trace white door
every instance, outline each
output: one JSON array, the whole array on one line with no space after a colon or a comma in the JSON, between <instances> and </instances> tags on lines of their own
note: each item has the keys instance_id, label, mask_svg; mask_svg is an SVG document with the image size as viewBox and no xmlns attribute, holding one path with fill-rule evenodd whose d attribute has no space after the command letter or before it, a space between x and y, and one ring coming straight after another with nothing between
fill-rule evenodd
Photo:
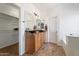
<instances>
[{"instance_id":1,"label":"white door","mask_svg":"<svg viewBox=\"0 0 79 59\"><path fill-rule=\"evenodd\" d=\"M48 40L50 42L57 43L57 17L52 17L54 18L49 19L48 32L49 37Z\"/></svg>"}]
</instances>

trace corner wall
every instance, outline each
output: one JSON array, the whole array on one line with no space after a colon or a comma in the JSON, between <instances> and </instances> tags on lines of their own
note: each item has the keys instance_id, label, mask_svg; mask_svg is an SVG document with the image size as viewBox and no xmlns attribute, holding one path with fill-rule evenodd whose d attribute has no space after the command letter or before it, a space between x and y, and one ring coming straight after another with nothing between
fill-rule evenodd
<instances>
[{"instance_id":1,"label":"corner wall","mask_svg":"<svg viewBox=\"0 0 79 59\"><path fill-rule=\"evenodd\" d=\"M73 36L79 36L79 27L78 29L79 25L79 4L71 3L69 4L61 4L62 11L62 15L59 17L61 17L60 20L60 27L59 31L60 29L59 33L60 37L60 42L64 49L66 53L66 55L69 55L68 51L69 52L71 51L68 49L70 45L69 44L67 41L67 37L65 36L70 36L71 33ZM69 38L68 40L70 40ZM76 43L75 41L74 43ZM75 39L74 38L74 40L75 40ZM72 41L71 40L71 42L72 42ZM72 45L73 45L73 44L72 43ZM72 54L71 53L71 55L72 55Z\"/></svg>"}]
</instances>

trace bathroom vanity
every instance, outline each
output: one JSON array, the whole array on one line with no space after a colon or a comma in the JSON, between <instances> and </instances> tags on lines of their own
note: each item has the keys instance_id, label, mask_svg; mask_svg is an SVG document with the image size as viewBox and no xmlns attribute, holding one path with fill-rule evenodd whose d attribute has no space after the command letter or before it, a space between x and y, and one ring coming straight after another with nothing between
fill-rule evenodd
<instances>
[{"instance_id":1,"label":"bathroom vanity","mask_svg":"<svg viewBox=\"0 0 79 59\"><path fill-rule=\"evenodd\" d=\"M39 50L37 49L40 49L45 41L45 32L47 31L43 30L29 30L31 31L26 31L25 35L26 34L25 38L26 36L25 43L26 41L25 45L26 47L25 46L26 52L26 54L32 54L37 51Z\"/></svg>"}]
</instances>

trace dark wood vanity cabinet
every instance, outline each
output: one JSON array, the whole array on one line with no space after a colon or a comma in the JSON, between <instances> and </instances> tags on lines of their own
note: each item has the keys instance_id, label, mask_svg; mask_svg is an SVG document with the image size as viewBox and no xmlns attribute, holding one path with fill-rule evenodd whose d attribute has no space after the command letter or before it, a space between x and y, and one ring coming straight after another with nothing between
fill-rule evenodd
<instances>
[{"instance_id":1,"label":"dark wood vanity cabinet","mask_svg":"<svg viewBox=\"0 0 79 59\"><path fill-rule=\"evenodd\" d=\"M38 49L42 47L42 46L45 41L45 32L41 32L37 31L34 33L26 32L26 36L25 43L26 49L25 47L26 51L26 54L32 54L37 51L38 51Z\"/></svg>"}]
</instances>

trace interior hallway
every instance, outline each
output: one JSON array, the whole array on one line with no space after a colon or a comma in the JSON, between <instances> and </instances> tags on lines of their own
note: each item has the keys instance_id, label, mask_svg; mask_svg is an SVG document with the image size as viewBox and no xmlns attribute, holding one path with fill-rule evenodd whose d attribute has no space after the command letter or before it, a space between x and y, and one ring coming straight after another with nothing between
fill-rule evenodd
<instances>
[{"instance_id":1,"label":"interior hallway","mask_svg":"<svg viewBox=\"0 0 79 59\"><path fill-rule=\"evenodd\" d=\"M63 47L53 43L44 43L44 45L36 52L32 55L31 56L66 56L65 52L63 48ZM29 56L31 55L27 55ZM26 55L26 54L25 53L25 55Z\"/></svg>"}]
</instances>

